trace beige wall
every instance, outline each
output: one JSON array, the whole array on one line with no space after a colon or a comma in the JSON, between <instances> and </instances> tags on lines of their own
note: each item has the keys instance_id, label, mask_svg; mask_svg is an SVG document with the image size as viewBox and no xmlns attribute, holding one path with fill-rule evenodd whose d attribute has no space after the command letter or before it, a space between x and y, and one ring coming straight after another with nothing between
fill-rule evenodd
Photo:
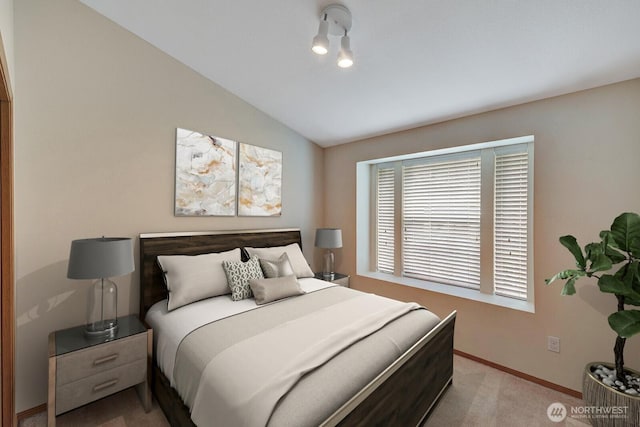
<instances>
[{"instance_id":1,"label":"beige wall","mask_svg":"<svg viewBox=\"0 0 640 427\"><path fill-rule=\"evenodd\" d=\"M15 120L16 171L15 204L17 259L17 375L16 408L19 412L46 402L47 358L47 337L50 331L83 323L87 282L65 279L71 239L104 235L133 237L142 232L301 227L306 258L314 257L313 230L320 225L322 184L323 152L321 148L74 0L21 0L15 4L16 85ZM177 218L173 216L175 139L175 127L183 127L283 151L283 215L278 218ZM138 311L138 278L135 274L115 279L119 287L119 309L122 314Z\"/></svg>"},{"instance_id":2,"label":"beige wall","mask_svg":"<svg viewBox=\"0 0 640 427\"><path fill-rule=\"evenodd\" d=\"M344 248L337 260L337 271L355 274L355 217L355 165L358 161L531 134L535 135L534 220L534 265L536 314L531 314L361 277L352 277L352 287L400 299L419 301L441 316L457 309L455 344L457 349L571 389L580 390L582 368L588 362L598 360L611 361L615 335L608 327L606 316L616 309L614 296L601 294L586 281L579 283L577 297L561 297L561 285L546 286L543 281L557 271L572 266L571 256L558 242L558 236L569 233L574 234L582 244L598 238L598 231L609 227L614 216L624 211L640 212L640 199L638 195L640 147L640 79L618 84L586 91L330 148L325 150L325 197L336 202L325 208L325 222L343 229ZM627 364L639 370L640 336L627 342ZM561 354L546 351L546 338L550 334L561 338Z\"/></svg>"},{"instance_id":3,"label":"beige wall","mask_svg":"<svg viewBox=\"0 0 640 427\"><path fill-rule=\"evenodd\" d=\"M14 25L13 0L0 0L0 37L2 41L2 46L7 62L10 83L13 91L14 85Z\"/></svg>"}]
</instances>

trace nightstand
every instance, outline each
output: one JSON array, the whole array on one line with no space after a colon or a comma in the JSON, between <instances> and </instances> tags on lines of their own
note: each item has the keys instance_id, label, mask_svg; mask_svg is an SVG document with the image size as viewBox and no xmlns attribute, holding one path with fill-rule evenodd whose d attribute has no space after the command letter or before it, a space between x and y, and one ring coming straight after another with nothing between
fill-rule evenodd
<instances>
[{"instance_id":1,"label":"nightstand","mask_svg":"<svg viewBox=\"0 0 640 427\"><path fill-rule=\"evenodd\" d=\"M114 336L92 337L85 335L85 325L49 333L48 427L55 426L56 416L81 406L135 385L146 412L150 411L152 402L151 398L150 379L153 340L152 329L145 326L135 314L118 318L118 329Z\"/></svg>"},{"instance_id":2,"label":"nightstand","mask_svg":"<svg viewBox=\"0 0 640 427\"><path fill-rule=\"evenodd\" d=\"M315 273L315 278L317 279L329 281L345 287L349 287L349 281L350 277L351 276L338 273L334 273L332 278L325 278L321 272L317 273Z\"/></svg>"}]
</instances>

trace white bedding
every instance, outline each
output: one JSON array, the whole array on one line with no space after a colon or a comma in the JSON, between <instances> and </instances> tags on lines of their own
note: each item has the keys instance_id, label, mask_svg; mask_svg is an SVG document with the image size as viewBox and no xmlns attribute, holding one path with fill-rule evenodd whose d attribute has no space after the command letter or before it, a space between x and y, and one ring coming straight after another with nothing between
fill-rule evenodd
<instances>
[{"instance_id":1,"label":"white bedding","mask_svg":"<svg viewBox=\"0 0 640 427\"><path fill-rule=\"evenodd\" d=\"M192 331L208 323L267 305L257 306L253 298L237 301L232 301L230 295L216 297L210 298L181 307L170 312L167 309L167 299L159 301L149 309L145 318L146 322L153 328L154 344L157 363L166 377L170 380L172 387L174 384L173 374L177 350L181 341ZM313 278L302 278L298 280L302 289L306 292L311 292L337 285L330 282L320 280Z\"/></svg>"},{"instance_id":2,"label":"white bedding","mask_svg":"<svg viewBox=\"0 0 640 427\"><path fill-rule=\"evenodd\" d=\"M284 302L307 304L316 297L323 300L328 293L337 292L346 299L314 310L309 306L302 316L295 316L274 327L267 327L260 332L237 341L218 352L217 343L224 340L224 334L212 333L213 329L201 328L183 341L177 360L176 377L180 383L199 381L190 417L197 426L229 426L262 427L267 425L280 401L291 396L291 392L308 374L321 371L332 360L362 341L380 331L386 326L416 310L427 310L415 303L405 303L369 294L352 291L346 295L341 292L350 290L333 288L304 296L298 300ZM245 316L271 314L263 317L264 324L279 311L284 313L293 311L292 305L274 305L275 312L269 308L244 314L224 322L234 321ZM207 361L203 371L191 374L191 370L181 370L190 357L183 357L183 352ZM319 381L318 388L327 387L338 395L344 383L329 381ZM288 423L303 427L305 419L288 419ZM236 328L231 327L226 330L243 330L240 324L235 324ZM337 408L325 408L327 417ZM185 397L191 394L187 391L177 390ZM302 399L301 405L314 400ZM371 376L379 372L376 368ZM184 346L191 347L185 351Z\"/></svg>"}]
</instances>

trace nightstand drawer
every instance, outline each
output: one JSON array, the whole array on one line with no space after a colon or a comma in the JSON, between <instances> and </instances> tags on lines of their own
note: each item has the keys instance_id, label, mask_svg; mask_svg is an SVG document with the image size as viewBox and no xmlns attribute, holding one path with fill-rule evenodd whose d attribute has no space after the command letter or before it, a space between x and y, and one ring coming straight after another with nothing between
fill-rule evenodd
<instances>
[{"instance_id":1,"label":"nightstand drawer","mask_svg":"<svg viewBox=\"0 0 640 427\"><path fill-rule=\"evenodd\" d=\"M103 397L145 381L146 377L147 363L146 359L142 359L132 363L114 368L80 380L61 386L57 388L56 403L56 415L57 415Z\"/></svg>"},{"instance_id":2,"label":"nightstand drawer","mask_svg":"<svg viewBox=\"0 0 640 427\"><path fill-rule=\"evenodd\" d=\"M141 360L146 364L147 350L147 334L143 333L91 347L85 349L62 355L57 358L56 377L56 382L58 389L61 386L135 361Z\"/></svg>"}]
</instances>

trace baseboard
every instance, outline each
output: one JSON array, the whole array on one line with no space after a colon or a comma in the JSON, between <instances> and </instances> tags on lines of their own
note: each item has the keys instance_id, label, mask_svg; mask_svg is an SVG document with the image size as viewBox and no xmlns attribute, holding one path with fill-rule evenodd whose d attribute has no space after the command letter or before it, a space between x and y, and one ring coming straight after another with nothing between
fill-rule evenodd
<instances>
[{"instance_id":1,"label":"baseboard","mask_svg":"<svg viewBox=\"0 0 640 427\"><path fill-rule=\"evenodd\" d=\"M40 405L30 409L28 409L17 414L17 420L19 421L23 419L27 418L42 412L46 412L47 410L47 405L48 404L44 403Z\"/></svg>"},{"instance_id":2,"label":"baseboard","mask_svg":"<svg viewBox=\"0 0 640 427\"><path fill-rule=\"evenodd\" d=\"M545 387L577 398L582 400L582 393L550 382L524 373L498 364L478 357L458 350L454 350L454 354L477 362L526 380Z\"/></svg>"}]
</instances>

